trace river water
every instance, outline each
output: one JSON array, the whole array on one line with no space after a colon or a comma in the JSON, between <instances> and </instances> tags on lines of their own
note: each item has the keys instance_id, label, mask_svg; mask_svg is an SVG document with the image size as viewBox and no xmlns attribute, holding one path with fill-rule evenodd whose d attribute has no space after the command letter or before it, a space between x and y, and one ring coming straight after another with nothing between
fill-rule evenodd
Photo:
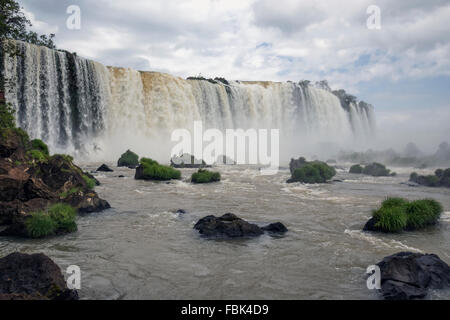
<instances>
[{"instance_id":1,"label":"river water","mask_svg":"<svg viewBox=\"0 0 450 320\"><path fill-rule=\"evenodd\" d=\"M193 185L186 181L194 170L182 169L183 181L167 183L134 180L134 170L114 167L115 172L95 174L101 183L96 189L100 196L110 202L112 209L78 218L79 231L65 236L38 240L4 238L0 239L0 257L15 251L27 253L43 252L51 258L64 270L70 265L78 265L82 271L80 298L85 299L378 299L378 294L367 289L365 271L368 266L377 263L384 257L400 251L411 251L436 254L450 264L450 190L442 188L411 187L400 183L407 181L412 168L396 169L398 176L377 178L349 174L340 169L335 179L343 181L317 185L285 184L290 172L286 169L273 176L261 176L257 167L241 166L221 166L216 168L222 175L222 182L208 185ZM389 235L365 233L360 231L374 210L386 196L401 196L409 199L434 198L443 204L445 211L438 225L420 231ZM206 215L221 215L230 211L249 221L262 225L278 221L286 225L289 230L283 237L276 238L266 235L254 239L236 240L205 240L192 228L196 221ZM431 292L428 299L450 299L450 290ZM82 164L85 170L95 170L101 163ZM181 208L187 211L183 216L173 212Z\"/></svg>"}]
</instances>

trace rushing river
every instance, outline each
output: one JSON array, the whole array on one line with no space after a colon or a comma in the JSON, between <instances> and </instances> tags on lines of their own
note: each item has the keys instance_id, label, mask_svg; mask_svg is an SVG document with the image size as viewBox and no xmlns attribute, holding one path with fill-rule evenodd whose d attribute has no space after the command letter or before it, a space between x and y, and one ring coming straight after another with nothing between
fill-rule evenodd
<instances>
[{"instance_id":1,"label":"rushing river","mask_svg":"<svg viewBox=\"0 0 450 320\"><path fill-rule=\"evenodd\" d=\"M442 188L410 187L401 183L407 181L411 169L397 169L398 177L375 178L349 174L339 169L336 178L343 181L317 185L285 184L290 172L283 169L275 176L261 176L257 168L245 166L219 166L222 182L208 185L193 185L185 181L194 170L183 169L183 181L160 183L134 180L134 170L113 167L114 172L95 174L101 183L96 189L102 198L108 200L113 208L106 211L78 217L79 232L65 236L39 240L0 238L0 257L17 250L26 253L44 252L64 270L70 265L79 265L82 273L80 296L84 299L378 299L378 294L366 288L365 269L388 255L401 251L411 251L436 254L450 264L450 190ZM439 224L421 231L389 235L365 233L360 231L374 209L387 196L399 196L413 199L433 197L443 204L445 211ZM247 220L262 225L280 220L290 231L280 239L265 235L258 238L242 240L205 240L192 228L196 221L206 215L221 215L230 211ZM431 292L429 299L450 299L450 290ZM83 164L84 169L95 170L99 163ZM183 216L173 212L181 208L187 211Z\"/></svg>"}]
</instances>

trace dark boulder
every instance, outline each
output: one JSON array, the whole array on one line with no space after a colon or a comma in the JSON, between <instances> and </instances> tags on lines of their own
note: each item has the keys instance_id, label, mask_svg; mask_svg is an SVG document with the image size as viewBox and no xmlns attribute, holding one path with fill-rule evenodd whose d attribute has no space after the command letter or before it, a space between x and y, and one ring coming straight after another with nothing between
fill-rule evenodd
<instances>
[{"instance_id":1,"label":"dark boulder","mask_svg":"<svg viewBox=\"0 0 450 320\"><path fill-rule=\"evenodd\" d=\"M183 209L179 209L174 213L181 214L186 214L187 212L187 211Z\"/></svg>"},{"instance_id":2,"label":"dark boulder","mask_svg":"<svg viewBox=\"0 0 450 320\"><path fill-rule=\"evenodd\" d=\"M113 170L105 164L103 164L95 171L106 172L113 172Z\"/></svg>"},{"instance_id":3,"label":"dark boulder","mask_svg":"<svg viewBox=\"0 0 450 320\"><path fill-rule=\"evenodd\" d=\"M241 237L249 237L260 236L266 231L270 233L284 233L288 231L284 225L278 222L277 223L273 223L261 228L255 224L252 224L242 219L231 213L228 213L220 217L216 217L212 215L202 218L195 224L194 229L198 230L201 235L208 237L228 237L232 238Z\"/></svg>"},{"instance_id":4,"label":"dark boulder","mask_svg":"<svg viewBox=\"0 0 450 320\"><path fill-rule=\"evenodd\" d=\"M255 224L251 224L244 220L239 218L232 213L228 213L220 217L216 217L212 215L205 217L201 219L195 224L194 229L198 230L201 235L208 237L229 237L233 238L238 237L249 237L258 236L263 234L263 230Z\"/></svg>"},{"instance_id":5,"label":"dark boulder","mask_svg":"<svg viewBox=\"0 0 450 320\"><path fill-rule=\"evenodd\" d=\"M442 289L450 287L450 267L435 254L424 254L408 252L400 252L385 258L377 264L380 268L381 274L381 293L384 299L391 300L405 300L423 298L426 296L429 289Z\"/></svg>"},{"instance_id":6,"label":"dark boulder","mask_svg":"<svg viewBox=\"0 0 450 320\"><path fill-rule=\"evenodd\" d=\"M261 228L263 230L272 233L284 233L288 231L288 230L282 223L278 222L274 223L273 223Z\"/></svg>"},{"instance_id":7,"label":"dark boulder","mask_svg":"<svg viewBox=\"0 0 450 320\"><path fill-rule=\"evenodd\" d=\"M363 228L363 231L367 231L380 232L382 231L381 228L377 227L376 224L377 222L375 218L373 217L369 219Z\"/></svg>"},{"instance_id":8,"label":"dark boulder","mask_svg":"<svg viewBox=\"0 0 450 320\"><path fill-rule=\"evenodd\" d=\"M49 258L43 254L31 254L13 253L0 259L0 300L78 300L78 294L76 290L68 289L66 283L59 267Z\"/></svg>"}]
</instances>

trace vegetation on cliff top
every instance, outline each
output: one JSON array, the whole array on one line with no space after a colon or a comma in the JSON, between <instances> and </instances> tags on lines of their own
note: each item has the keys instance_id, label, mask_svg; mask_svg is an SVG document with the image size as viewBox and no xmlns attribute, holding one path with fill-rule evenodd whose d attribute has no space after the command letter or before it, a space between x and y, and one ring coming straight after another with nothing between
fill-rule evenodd
<instances>
[{"instance_id":1,"label":"vegetation on cliff top","mask_svg":"<svg viewBox=\"0 0 450 320\"><path fill-rule=\"evenodd\" d=\"M25 15L17 1L13 0L0 0L0 40L20 40L29 43L49 47L47 48L55 49L56 47L53 41L55 34L45 35L38 35L35 31L28 30L32 25L30 20ZM10 54L21 54L16 52L15 51L14 46L6 44L4 50Z\"/></svg>"}]
</instances>

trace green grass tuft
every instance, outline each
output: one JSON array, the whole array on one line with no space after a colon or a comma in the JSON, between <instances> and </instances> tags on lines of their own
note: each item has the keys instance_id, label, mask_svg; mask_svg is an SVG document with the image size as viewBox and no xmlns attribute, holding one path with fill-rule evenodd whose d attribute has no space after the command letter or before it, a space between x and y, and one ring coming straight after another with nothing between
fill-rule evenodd
<instances>
[{"instance_id":1,"label":"green grass tuft","mask_svg":"<svg viewBox=\"0 0 450 320\"><path fill-rule=\"evenodd\" d=\"M60 197L64 199L71 195L76 193L80 191L80 188L78 187L74 187L69 190L61 193L60 196Z\"/></svg>"},{"instance_id":2,"label":"green grass tuft","mask_svg":"<svg viewBox=\"0 0 450 320\"><path fill-rule=\"evenodd\" d=\"M154 180L160 180L162 181L174 179L181 179L181 172L168 166L161 165L151 159L146 159L145 157L143 162L141 159L141 164L143 168L143 179Z\"/></svg>"},{"instance_id":3,"label":"green grass tuft","mask_svg":"<svg viewBox=\"0 0 450 320\"><path fill-rule=\"evenodd\" d=\"M95 188L96 184L95 180L84 174L82 176L84 181L86 182L88 188L92 190L93 189Z\"/></svg>"},{"instance_id":4,"label":"green grass tuft","mask_svg":"<svg viewBox=\"0 0 450 320\"><path fill-rule=\"evenodd\" d=\"M118 167L127 166L135 166L139 165L139 156L135 153L130 150L127 150L126 152L122 154L118 161Z\"/></svg>"},{"instance_id":5,"label":"green grass tuft","mask_svg":"<svg viewBox=\"0 0 450 320\"><path fill-rule=\"evenodd\" d=\"M77 214L76 209L66 204L58 203L60 204L55 204L49 207L48 212L51 218L57 225L58 230L62 230L66 232L73 232L77 231L77 225L75 221Z\"/></svg>"},{"instance_id":6,"label":"green grass tuft","mask_svg":"<svg viewBox=\"0 0 450 320\"><path fill-rule=\"evenodd\" d=\"M49 150L48 146L41 140L39 139L35 139L31 141L31 146L33 150L37 150L43 153L44 155L49 156Z\"/></svg>"},{"instance_id":7,"label":"green grass tuft","mask_svg":"<svg viewBox=\"0 0 450 320\"><path fill-rule=\"evenodd\" d=\"M398 232L403 230L407 226L407 222L408 218L405 211L402 207L382 207L374 213L374 217L377 221L375 226L380 228L386 232Z\"/></svg>"},{"instance_id":8,"label":"green grass tuft","mask_svg":"<svg viewBox=\"0 0 450 320\"><path fill-rule=\"evenodd\" d=\"M383 208L402 207L409 203L408 200L402 198L396 197L389 197L381 203Z\"/></svg>"},{"instance_id":9,"label":"green grass tuft","mask_svg":"<svg viewBox=\"0 0 450 320\"><path fill-rule=\"evenodd\" d=\"M405 229L410 230L414 230L422 228L428 225L435 224L443 211L443 208L441 204L435 200L431 199L416 200L409 202L407 199L391 197L386 199L378 210L374 211L373 216L376 222L375 226L386 232L397 232Z\"/></svg>"},{"instance_id":10,"label":"green grass tuft","mask_svg":"<svg viewBox=\"0 0 450 320\"><path fill-rule=\"evenodd\" d=\"M48 156L41 151L39 150L34 149L27 152L28 156L32 158L35 162L40 163L46 163L48 160Z\"/></svg>"},{"instance_id":11,"label":"green grass tuft","mask_svg":"<svg viewBox=\"0 0 450 320\"><path fill-rule=\"evenodd\" d=\"M288 182L300 182L313 184L314 183L324 183L332 178L336 173L335 169L329 166L325 163L317 161L309 162L301 167L294 170L292 177Z\"/></svg>"},{"instance_id":12,"label":"green grass tuft","mask_svg":"<svg viewBox=\"0 0 450 320\"><path fill-rule=\"evenodd\" d=\"M436 223L438 220L442 211L442 207L441 204L434 200L428 199L423 200L418 200L408 203L405 208L408 217L407 226L408 229L417 229L429 225Z\"/></svg>"},{"instance_id":13,"label":"green grass tuft","mask_svg":"<svg viewBox=\"0 0 450 320\"><path fill-rule=\"evenodd\" d=\"M28 234L31 238L40 238L54 234L57 228L57 223L47 214L43 212L36 212L31 214L31 217L28 218L25 223L26 230Z\"/></svg>"},{"instance_id":14,"label":"green grass tuft","mask_svg":"<svg viewBox=\"0 0 450 320\"><path fill-rule=\"evenodd\" d=\"M207 170L201 169L199 169L197 173L192 174L191 179L192 183L208 183L217 182L221 180L221 176L219 172L212 172Z\"/></svg>"},{"instance_id":15,"label":"green grass tuft","mask_svg":"<svg viewBox=\"0 0 450 320\"><path fill-rule=\"evenodd\" d=\"M357 164L356 164L352 166L351 167L349 171L349 173L358 174L362 174L363 170L363 167L361 165Z\"/></svg>"}]
</instances>

